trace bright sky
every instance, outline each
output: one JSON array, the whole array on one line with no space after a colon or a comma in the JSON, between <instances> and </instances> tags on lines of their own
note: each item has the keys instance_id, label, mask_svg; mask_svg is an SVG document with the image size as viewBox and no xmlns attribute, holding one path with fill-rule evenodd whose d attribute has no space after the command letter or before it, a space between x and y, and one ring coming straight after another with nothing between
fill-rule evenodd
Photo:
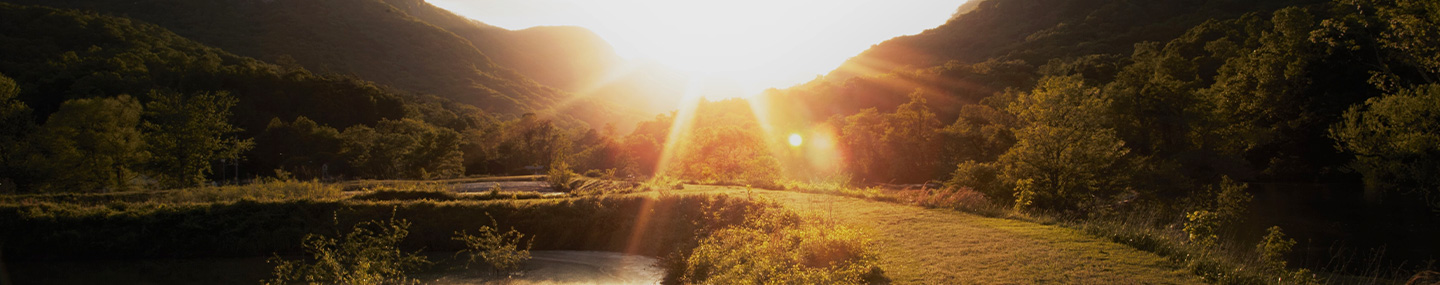
<instances>
[{"instance_id":1,"label":"bright sky","mask_svg":"<svg viewBox=\"0 0 1440 285\"><path fill-rule=\"evenodd\" d=\"M677 69L718 80L736 83L738 88L751 95L772 87L787 87L811 80L836 68L845 60L858 54L873 45L897 36L914 34L943 24L965 0L426 0L432 4L489 24L513 30L539 26L578 26L590 29L612 44L621 56L631 59L653 60Z\"/></svg>"}]
</instances>

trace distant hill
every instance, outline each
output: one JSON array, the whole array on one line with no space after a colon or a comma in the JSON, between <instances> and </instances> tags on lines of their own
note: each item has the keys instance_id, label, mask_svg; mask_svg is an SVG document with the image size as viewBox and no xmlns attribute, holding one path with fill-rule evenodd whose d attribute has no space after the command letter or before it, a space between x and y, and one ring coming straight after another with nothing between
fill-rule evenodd
<instances>
[{"instance_id":1,"label":"distant hill","mask_svg":"<svg viewBox=\"0 0 1440 285\"><path fill-rule=\"evenodd\" d=\"M827 80L843 80L855 76L887 73L897 68L908 67L912 69L939 66L951 60L969 64L999 57L1022 60L1037 66L1051 59L1096 54L1129 54L1134 44L1143 41L1164 41L1180 35L1190 28L1207 20L1233 18L1248 12L1272 10L1291 5L1325 2L1310 0L1253 1L1237 0L1189 0L1167 1L1119 0L973 0L958 11L957 16L940 26L915 35L897 37L876 45L845 63L827 76Z\"/></svg>"},{"instance_id":2,"label":"distant hill","mask_svg":"<svg viewBox=\"0 0 1440 285\"><path fill-rule=\"evenodd\" d=\"M562 117L571 117L592 123L618 122L630 116L629 112L614 109L614 104L587 99L571 100L571 94L539 83L495 62L468 40L380 0L299 0L283 1L237 0L199 1L169 0L120 1L76 0L17 0L12 2L91 10L147 21L167 28L182 36L241 55L284 64L294 64L320 72L350 74L405 90L436 95L475 105L492 112L514 114L529 112L552 113Z\"/></svg>"},{"instance_id":3,"label":"distant hill","mask_svg":"<svg viewBox=\"0 0 1440 285\"><path fill-rule=\"evenodd\" d=\"M540 83L584 96L615 102L644 113L659 113L675 109L687 79L675 71L653 63L627 61L616 54L612 46L593 32L584 28L569 26L544 26L518 30L510 30L485 24L479 20L470 19L419 0L384 0L389 3L424 22L437 26L468 40L497 64L510 68Z\"/></svg>"}]
</instances>

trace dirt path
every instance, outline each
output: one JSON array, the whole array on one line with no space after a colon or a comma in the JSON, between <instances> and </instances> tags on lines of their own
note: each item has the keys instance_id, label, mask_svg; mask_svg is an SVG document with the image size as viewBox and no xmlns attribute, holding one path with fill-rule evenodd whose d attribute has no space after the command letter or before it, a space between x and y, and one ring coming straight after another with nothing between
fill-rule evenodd
<instances>
[{"instance_id":1,"label":"dirt path","mask_svg":"<svg viewBox=\"0 0 1440 285\"><path fill-rule=\"evenodd\" d=\"M833 218L840 223L865 229L872 234L882 267L887 277L897 284L1018 284L1041 283L1081 284L1199 284L1199 278L1171 265L1162 257L1088 235L1073 229L1006 219L990 218L947 210L939 210L836 196L775 191L756 190L753 194L778 201L808 217L820 219ZM687 190L721 192L733 195L746 195L744 191L735 188L687 185Z\"/></svg>"}]
</instances>

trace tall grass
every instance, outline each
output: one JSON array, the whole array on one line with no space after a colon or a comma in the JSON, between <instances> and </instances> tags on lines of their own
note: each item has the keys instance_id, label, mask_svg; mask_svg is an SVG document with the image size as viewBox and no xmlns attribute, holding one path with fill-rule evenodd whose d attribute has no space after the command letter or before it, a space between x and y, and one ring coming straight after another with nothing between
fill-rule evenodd
<instances>
[{"instance_id":1,"label":"tall grass","mask_svg":"<svg viewBox=\"0 0 1440 285\"><path fill-rule=\"evenodd\" d=\"M754 214L743 224L722 229L704 237L686 260L686 266L681 281L687 284L848 284L881 283L885 281L870 241L863 233L853 228L805 222L792 212L773 210Z\"/></svg>"},{"instance_id":2,"label":"tall grass","mask_svg":"<svg viewBox=\"0 0 1440 285\"><path fill-rule=\"evenodd\" d=\"M272 180L250 185L189 188L171 191L152 200L157 202L176 203L199 203L230 202L242 200L267 201L310 200L335 200L343 197L341 189L336 186L315 181Z\"/></svg>"}]
</instances>

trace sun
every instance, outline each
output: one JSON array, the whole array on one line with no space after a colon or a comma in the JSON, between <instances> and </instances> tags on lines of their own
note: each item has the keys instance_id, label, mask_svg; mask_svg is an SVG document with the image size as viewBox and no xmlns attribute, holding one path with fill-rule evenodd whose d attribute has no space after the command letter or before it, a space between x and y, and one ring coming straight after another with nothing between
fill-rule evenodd
<instances>
[{"instance_id":1,"label":"sun","mask_svg":"<svg viewBox=\"0 0 1440 285\"><path fill-rule=\"evenodd\" d=\"M733 97L744 97L758 94L767 88L783 88L810 81L840 66L843 62L876 44L899 35L913 34L944 24L965 0L917 0L895 1L869 0L732 0L728 1L662 0L535 0L513 1L427 0L431 3L483 22L511 29L550 25L571 25L585 27L609 42L621 57L656 63L722 87Z\"/></svg>"},{"instance_id":2,"label":"sun","mask_svg":"<svg viewBox=\"0 0 1440 285\"><path fill-rule=\"evenodd\" d=\"M793 146L797 147L802 145L803 143L803 137L798 134L791 134L788 139L790 145Z\"/></svg>"}]
</instances>

